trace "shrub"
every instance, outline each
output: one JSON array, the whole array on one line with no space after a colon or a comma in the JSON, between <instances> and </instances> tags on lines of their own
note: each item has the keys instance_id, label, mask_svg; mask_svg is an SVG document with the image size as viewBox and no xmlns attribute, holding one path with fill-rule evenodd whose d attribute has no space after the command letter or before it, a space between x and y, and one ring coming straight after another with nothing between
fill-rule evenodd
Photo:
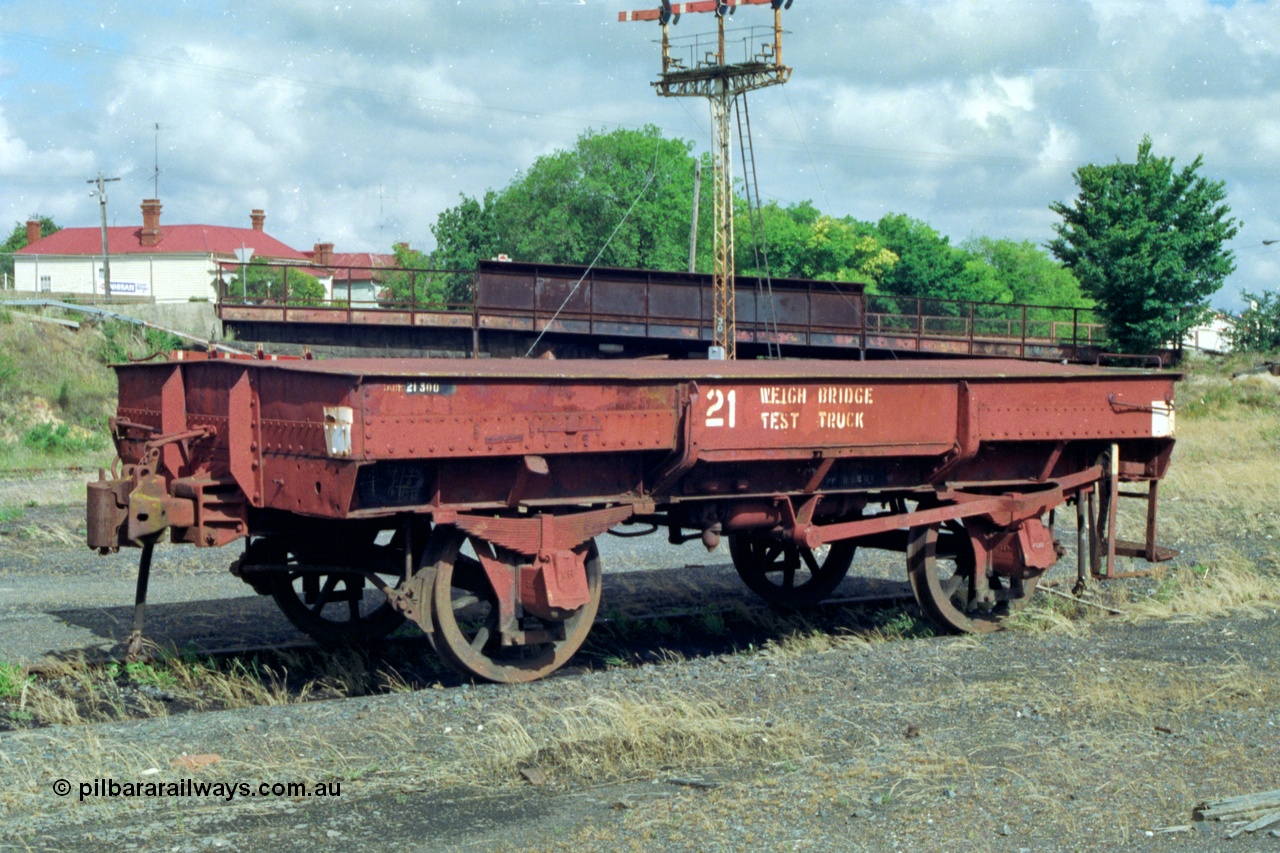
<instances>
[{"instance_id":1,"label":"shrub","mask_svg":"<svg viewBox=\"0 0 1280 853\"><path fill-rule=\"evenodd\" d=\"M56 425L42 423L33 427L24 434L22 441L27 448L49 454L71 454L106 449L106 439L101 435L64 423Z\"/></svg>"},{"instance_id":2,"label":"shrub","mask_svg":"<svg viewBox=\"0 0 1280 853\"><path fill-rule=\"evenodd\" d=\"M1250 302L1250 308L1242 313L1229 334L1232 345L1236 351L1259 352L1272 352L1280 350L1280 299L1274 291L1258 295L1246 292L1242 295Z\"/></svg>"},{"instance_id":3,"label":"shrub","mask_svg":"<svg viewBox=\"0 0 1280 853\"><path fill-rule=\"evenodd\" d=\"M124 362L129 359L128 344L130 333L128 325L120 321L109 320L102 323L100 328L105 340L99 352L99 358L105 363L110 364Z\"/></svg>"},{"instance_id":4,"label":"shrub","mask_svg":"<svg viewBox=\"0 0 1280 853\"><path fill-rule=\"evenodd\" d=\"M183 339L167 331L146 327L143 331L143 337L146 347L147 353L159 352L166 353L170 351L186 348L188 343Z\"/></svg>"}]
</instances>

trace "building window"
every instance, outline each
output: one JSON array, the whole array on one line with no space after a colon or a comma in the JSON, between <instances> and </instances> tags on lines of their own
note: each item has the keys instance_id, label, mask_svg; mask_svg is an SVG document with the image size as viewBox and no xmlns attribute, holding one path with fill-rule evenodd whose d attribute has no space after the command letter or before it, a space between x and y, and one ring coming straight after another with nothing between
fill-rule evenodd
<instances>
[{"instance_id":1,"label":"building window","mask_svg":"<svg viewBox=\"0 0 1280 853\"><path fill-rule=\"evenodd\" d=\"M46 274L39 277L39 292L51 292L52 286L51 275Z\"/></svg>"}]
</instances>

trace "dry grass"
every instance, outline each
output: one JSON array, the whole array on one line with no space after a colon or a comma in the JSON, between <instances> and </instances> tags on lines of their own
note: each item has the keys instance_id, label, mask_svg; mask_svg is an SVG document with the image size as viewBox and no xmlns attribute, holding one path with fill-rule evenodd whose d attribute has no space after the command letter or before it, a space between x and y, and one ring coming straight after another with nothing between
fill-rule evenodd
<instances>
[{"instance_id":1,"label":"dry grass","mask_svg":"<svg viewBox=\"0 0 1280 853\"><path fill-rule=\"evenodd\" d=\"M1204 622L1227 614L1273 612L1280 607L1280 578L1269 562L1260 564L1246 558L1233 549L1224 547L1215 558L1203 564L1170 569L1160 566L1153 568L1154 592L1137 591L1122 582L1094 583L1085 599L1075 601L1058 594L1060 587L1042 589L1023 611L1013 616L1008 623L1009 629L1037 632L1058 632L1078 636L1096 622L1119 619L1134 623L1155 619L1172 619L1185 622Z\"/></svg>"},{"instance_id":2,"label":"dry grass","mask_svg":"<svg viewBox=\"0 0 1280 853\"><path fill-rule=\"evenodd\" d=\"M18 530L15 537L18 541L31 548L46 548L52 546L82 546L84 542L84 536L63 524L38 521L23 524Z\"/></svg>"},{"instance_id":3,"label":"dry grass","mask_svg":"<svg viewBox=\"0 0 1280 853\"><path fill-rule=\"evenodd\" d=\"M1261 570L1257 564L1232 551L1228 551L1204 566L1178 568L1162 580L1153 595L1142 598L1125 607L1128 617L1135 620L1158 618L1174 618L1180 621L1203 621L1229 613L1270 610L1274 612L1280 605L1280 576Z\"/></svg>"},{"instance_id":4,"label":"dry grass","mask_svg":"<svg viewBox=\"0 0 1280 853\"><path fill-rule=\"evenodd\" d=\"M1197 549L1195 566L1152 566L1157 583L1154 592L1137 592L1141 585L1121 583L1094 585L1094 602L1124 611L1124 618L1136 621L1154 619L1204 620L1239 610L1275 609L1280 594L1280 488L1280 388L1269 376L1230 380L1230 370L1241 364L1199 361L1192 364L1186 381L1179 386L1178 440L1169 473L1160 490L1159 541L1176 547ZM1041 593L1010 625L1025 630L1077 632L1090 622L1111 617L1102 610ZM1140 539L1145 520L1145 504L1138 501L1121 501L1118 530L1125 538Z\"/></svg>"},{"instance_id":5,"label":"dry grass","mask_svg":"<svg viewBox=\"0 0 1280 853\"><path fill-rule=\"evenodd\" d=\"M103 676L99 669L85 663L82 656L79 660L57 662L49 665L38 678L30 680L21 694L8 704L8 716L15 721L30 721L47 725L70 726L140 717L166 716L166 704L144 693L129 698L115 682Z\"/></svg>"},{"instance_id":6,"label":"dry grass","mask_svg":"<svg viewBox=\"0 0 1280 853\"><path fill-rule=\"evenodd\" d=\"M742 716L713 702L691 700L674 693L659 696L613 695L609 697L592 696L584 703L564 708L537 704L491 717L484 725L483 736L471 742L467 767L496 779L517 780L521 767L538 767L552 782L613 780L654 773L658 769L696 769L731 764L757 764L796 754L803 745L803 733L798 726Z\"/></svg>"},{"instance_id":7,"label":"dry grass","mask_svg":"<svg viewBox=\"0 0 1280 853\"><path fill-rule=\"evenodd\" d=\"M1109 661L1102 665L1087 665L1073 669L1058 698L1076 712L1118 718L1149 720L1176 718L1184 714L1197 714L1208 709L1252 709L1274 707L1280 702L1280 681L1269 673L1261 672L1242 662L1225 665L1172 666L1138 662Z\"/></svg>"},{"instance_id":8,"label":"dry grass","mask_svg":"<svg viewBox=\"0 0 1280 853\"><path fill-rule=\"evenodd\" d=\"M295 715L287 728L263 728L280 717L257 717L252 724L215 723L206 731L156 729L145 750L130 744L129 735L88 725L8 733L11 742L34 741L43 758L38 767L10 757L14 754L32 754L32 747L0 754L0 772L7 778L0 809L21 807L21 795L42 795L55 777L77 780L98 778L172 780L191 772L170 764L182 751L218 753L217 774L252 780L329 778L359 783L362 790L421 791L424 786L502 787L527 784L520 768L537 767L554 786L683 773L694 774L720 766L762 766L771 761L800 760L809 733L801 726L744 716L713 702L692 700L674 691L661 690L644 696L613 694L572 705L541 699L508 704L508 712L475 717L482 723L457 727L424 726L426 717L411 706L368 706L356 735L333 742L326 724ZM405 750L406 734L416 746Z\"/></svg>"},{"instance_id":9,"label":"dry grass","mask_svg":"<svg viewBox=\"0 0 1280 853\"><path fill-rule=\"evenodd\" d=\"M1059 587L1042 587L1023 610L1011 616L1005 624L1008 629L1040 633L1057 632L1077 636L1084 632L1092 622L1111 615L1108 611L1100 610L1058 595Z\"/></svg>"},{"instance_id":10,"label":"dry grass","mask_svg":"<svg viewBox=\"0 0 1280 853\"><path fill-rule=\"evenodd\" d=\"M1275 385L1258 377L1237 381L1204 369L1193 373L1177 390L1180 411L1190 409L1189 416L1179 416L1178 440L1169 474L1161 490L1162 527L1179 535L1198 539L1280 534L1280 492L1275 486L1280 469L1280 396Z\"/></svg>"},{"instance_id":11,"label":"dry grass","mask_svg":"<svg viewBox=\"0 0 1280 853\"><path fill-rule=\"evenodd\" d=\"M42 665L34 677L22 668L23 687L20 692L0 701L0 710L13 724L71 726L169 715L172 705L182 710L235 709L304 703L318 695L343 696L366 692L363 688L372 679L383 677L394 687L396 675L370 671L356 657L330 660L325 675L299 684L289 684L289 657L283 654L274 666L235 658L224 661L161 652L152 662L117 664L93 664L80 657Z\"/></svg>"}]
</instances>

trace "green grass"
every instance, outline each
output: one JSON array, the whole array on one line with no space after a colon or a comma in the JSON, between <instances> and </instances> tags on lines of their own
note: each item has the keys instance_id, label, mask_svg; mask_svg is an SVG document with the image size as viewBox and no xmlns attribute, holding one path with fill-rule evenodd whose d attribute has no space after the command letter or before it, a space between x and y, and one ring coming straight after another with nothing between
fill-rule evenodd
<instances>
[{"instance_id":1,"label":"green grass","mask_svg":"<svg viewBox=\"0 0 1280 853\"><path fill-rule=\"evenodd\" d=\"M1179 415L1191 419L1207 417L1225 419L1243 411L1272 411L1280 402L1280 395L1275 388L1243 378L1239 380L1225 380L1200 388L1186 387L1185 399L1179 407Z\"/></svg>"},{"instance_id":2,"label":"green grass","mask_svg":"<svg viewBox=\"0 0 1280 853\"><path fill-rule=\"evenodd\" d=\"M21 314L15 312L11 323L0 323L0 470L26 470L46 468L93 467L108 464L113 454L105 425L107 417L115 412L117 379L102 357L143 353L148 343L145 335L124 324L86 324L76 330L17 321Z\"/></svg>"},{"instance_id":3,"label":"green grass","mask_svg":"<svg viewBox=\"0 0 1280 853\"><path fill-rule=\"evenodd\" d=\"M108 664L104 673L113 680L124 679L133 684L149 686L161 690L175 690L179 685L178 677L162 664L157 665L149 662L140 661L126 663L122 666L115 663Z\"/></svg>"},{"instance_id":4,"label":"green grass","mask_svg":"<svg viewBox=\"0 0 1280 853\"><path fill-rule=\"evenodd\" d=\"M1246 375L1233 378L1233 374L1253 367L1263 358L1250 353L1232 356L1216 357L1197 355L1188 357L1182 366L1185 378L1176 390L1178 417L1190 419L1211 418L1218 420L1226 420L1241 414L1274 412L1280 403L1280 390L1266 375Z\"/></svg>"},{"instance_id":5,"label":"green grass","mask_svg":"<svg viewBox=\"0 0 1280 853\"><path fill-rule=\"evenodd\" d=\"M172 334L117 321L84 324L77 330L18 322L21 313L13 313L10 323L0 322L0 471L77 467L91 468L108 465L114 455L105 423L115 412L117 389L115 371L108 366L181 348L184 341Z\"/></svg>"},{"instance_id":6,"label":"green grass","mask_svg":"<svg viewBox=\"0 0 1280 853\"><path fill-rule=\"evenodd\" d=\"M34 681L34 676L29 675L22 667L0 660L0 698L9 698L19 696L26 685Z\"/></svg>"},{"instance_id":7,"label":"green grass","mask_svg":"<svg viewBox=\"0 0 1280 853\"><path fill-rule=\"evenodd\" d=\"M22 441L27 448L51 457L80 455L106 449L108 441L105 431L96 432L66 423L55 425L43 423L30 428L23 436Z\"/></svg>"},{"instance_id":8,"label":"green grass","mask_svg":"<svg viewBox=\"0 0 1280 853\"><path fill-rule=\"evenodd\" d=\"M919 618L914 610L904 607L897 607L889 609L871 611L871 620L880 634L886 639L895 640L922 638L937 636L939 630L927 619Z\"/></svg>"},{"instance_id":9,"label":"green grass","mask_svg":"<svg viewBox=\"0 0 1280 853\"><path fill-rule=\"evenodd\" d=\"M121 321L106 321L101 324L103 340L98 353L104 364L122 363L131 360L183 348L186 342L174 334L147 327L140 327Z\"/></svg>"},{"instance_id":10,"label":"green grass","mask_svg":"<svg viewBox=\"0 0 1280 853\"><path fill-rule=\"evenodd\" d=\"M725 620L721 614L711 611L706 611L698 616L698 623L700 628L707 633L716 636L722 635L727 631Z\"/></svg>"},{"instance_id":11,"label":"green grass","mask_svg":"<svg viewBox=\"0 0 1280 853\"><path fill-rule=\"evenodd\" d=\"M0 352L0 386L8 385L14 382L18 376L18 366L13 356L6 352Z\"/></svg>"}]
</instances>

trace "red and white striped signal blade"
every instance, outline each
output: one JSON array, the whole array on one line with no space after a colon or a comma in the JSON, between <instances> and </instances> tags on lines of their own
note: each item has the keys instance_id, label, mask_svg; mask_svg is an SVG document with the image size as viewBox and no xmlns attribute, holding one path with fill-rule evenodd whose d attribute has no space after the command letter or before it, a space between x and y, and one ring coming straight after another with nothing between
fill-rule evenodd
<instances>
[{"instance_id":1,"label":"red and white striped signal blade","mask_svg":"<svg viewBox=\"0 0 1280 853\"><path fill-rule=\"evenodd\" d=\"M738 6L770 4L773 0L691 0L691 2L673 3L670 10L673 16L689 13L714 12L720 2L729 7ZM660 8L617 13L619 22L638 21L654 21L659 20L664 10Z\"/></svg>"}]
</instances>

